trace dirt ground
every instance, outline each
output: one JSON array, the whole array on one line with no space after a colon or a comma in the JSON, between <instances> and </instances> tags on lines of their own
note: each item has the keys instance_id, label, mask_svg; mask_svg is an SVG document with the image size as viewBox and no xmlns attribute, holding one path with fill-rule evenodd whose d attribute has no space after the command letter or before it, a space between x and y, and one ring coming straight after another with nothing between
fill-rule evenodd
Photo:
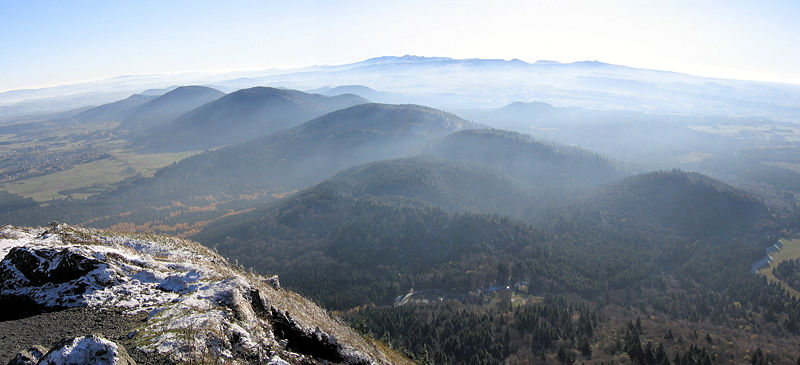
<instances>
[{"instance_id":1,"label":"dirt ground","mask_svg":"<svg viewBox=\"0 0 800 365\"><path fill-rule=\"evenodd\" d=\"M143 353L133 349L129 346L127 336L130 332L140 325L146 315L129 316L113 311L104 311L86 308L75 308L60 311L40 314L25 318L0 322L0 363L4 364L11 360L18 352L34 345L41 345L48 349L63 338L95 334L100 334L109 339L125 346L131 356L139 365L148 364L167 364L172 363L162 358Z\"/></svg>"}]
</instances>

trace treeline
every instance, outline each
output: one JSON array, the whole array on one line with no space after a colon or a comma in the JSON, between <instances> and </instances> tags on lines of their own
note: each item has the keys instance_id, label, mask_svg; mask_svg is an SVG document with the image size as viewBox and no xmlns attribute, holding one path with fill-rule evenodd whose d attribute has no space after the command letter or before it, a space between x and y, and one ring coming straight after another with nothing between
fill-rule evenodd
<instances>
[{"instance_id":1,"label":"treeline","mask_svg":"<svg viewBox=\"0 0 800 365\"><path fill-rule=\"evenodd\" d=\"M366 307L348 313L345 318L352 326L366 334L383 340L395 348L403 350L414 360L422 364L496 364L508 360L553 357L556 352L567 353L571 356L579 354L584 361L592 358L591 342L599 319L597 313L584 306L567 303L563 298L549 296L541 303L514 307L502 305L488 309L454 303L427 305L408 305L397 307Z\"/></svg>"},{"instance_id":2,"label":"treeline","mask_svg":"<svg viewBox=\"0 0 800 365\"><path fill-rule=\"evenodd\" d=\"M792 288L796 290L800 290L800 259L794 259L781 262L774 268L773 273L777 278L781 280Z\"/></svg>"}]
</instances>

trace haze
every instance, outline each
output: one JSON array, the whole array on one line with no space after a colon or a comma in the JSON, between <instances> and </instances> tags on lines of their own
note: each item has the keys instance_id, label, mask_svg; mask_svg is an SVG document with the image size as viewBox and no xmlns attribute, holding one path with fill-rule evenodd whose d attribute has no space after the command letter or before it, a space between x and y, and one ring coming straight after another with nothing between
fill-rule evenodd
<instances>
[{"instance_id":1,"label":"haze","mask_svg":"<svg viewBox=\"0 0 800 365\"><path fill-rule=\"evenodd\" d=\"M119 364L567 364L800 364L800 82L797 2L621 1L263 2L8 2L1 4L0 116L0 363L84 364L100 359Z\"/></svg>"},{"instance_id":2,"label":"haze","mask_svg":"<svg viewBox=\"0 0 800 365\"><path fill-rule=\"evenodd\" d=\"M134 74L165 74L190 72L219 72L348 63L380 55L410 54L462 58L496 58L569 62L594 60L630 66L728 78L800 83L800 25L795 21L800 15L800 4L794 1L714 1L651 2L631 1L442 1L438 2L414 1L386 2L360 1L240 1L233 4L206 1L86 2L4 1L0 6L0 70L0 90L33 88Z\"/></svg>"}]
</instances>

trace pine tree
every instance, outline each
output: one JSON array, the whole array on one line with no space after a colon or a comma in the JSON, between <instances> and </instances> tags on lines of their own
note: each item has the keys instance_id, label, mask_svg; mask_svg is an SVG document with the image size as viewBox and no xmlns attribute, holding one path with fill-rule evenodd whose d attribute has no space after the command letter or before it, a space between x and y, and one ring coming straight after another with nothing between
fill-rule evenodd
<instances>
[{"instance_id":1,"label":"pine tree","mask_svg":"<svg viewBox=\"0 0 800 365\"><path fill-rule=\"evenodd\" d=\"M578 348L586 359L591 359L592 355L592 350L588 340L587 337L581 337Z\"/></svg>"},{"instance_id":2,"label":"pine tree","mask_svg":"<svg viewBox=\"0 0 800 365\"><path fill-rule=\"evenodd\" d=\"M765 365L768 363L767 362L762 351L760 347L755 350L751 356L751 364L756 365Z\"/></svg>"}]
</instances>

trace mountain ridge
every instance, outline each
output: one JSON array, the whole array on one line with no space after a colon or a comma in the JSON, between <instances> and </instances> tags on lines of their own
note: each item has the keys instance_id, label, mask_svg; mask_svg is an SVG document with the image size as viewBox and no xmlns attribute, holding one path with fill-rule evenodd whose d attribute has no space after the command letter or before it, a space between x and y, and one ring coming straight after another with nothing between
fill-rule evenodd
<instances>
[{"instance_id":1,"label":"mountain ridge","mask_svg":"<svg viewBox=\"0 0 800 365\"><path fill-rule=\"evenodd\" d=\"M408 362L391 350L381 350L377 343L361 337L305 298L281 288L277 277L266 278L245 272L210 250L193 242L164 236L127 234L73 227L56 223L40 228L21 228L5 226L0 229L0 252L4 257L0 263L4 304L14 298L27 300L46 311L85 307L100 311L104 309L121 316L150 313L140 318L137 330L112 340L121 342L147 359L167 359L169 363L204 362L214 359L234 364L261 362L292 364L327 361L350 364ZM107 350L118 348L113 342L99 338L90 341L102 343ZM73 340L79 342L88 340L81 337Z\"/></svg>"},{"instance_id":2,"label":"mountain ridge","mask_svg":"<svg viewBox=\"0 0 800 365\"><path fill-rule=\"evenodd\" d=\"M367 100L355 95L347 94L328 97L316 94L308 94L301 91L266 87L255 87L234 92L187 112L168 124L154 131L142 141L156 149L205 149L240 142L258 135L271 133L279 130L293 127L306 121L332 111L368 102Z\"/></svg>"},{"instance_id":3,"label":"mountain ridge","mask_svg":"<svg viewBox=\"0 0 800 365\"><path fill-rule=\"evenodd\" d=\"M206 103L217 99L225 95L223 92L209 87L201 86L180 86L161 95L138 106L127 115L120 128L124 129L141 130L152 128L169 122L175 118L185 113Z\"/></svg>"}]
</instances>

